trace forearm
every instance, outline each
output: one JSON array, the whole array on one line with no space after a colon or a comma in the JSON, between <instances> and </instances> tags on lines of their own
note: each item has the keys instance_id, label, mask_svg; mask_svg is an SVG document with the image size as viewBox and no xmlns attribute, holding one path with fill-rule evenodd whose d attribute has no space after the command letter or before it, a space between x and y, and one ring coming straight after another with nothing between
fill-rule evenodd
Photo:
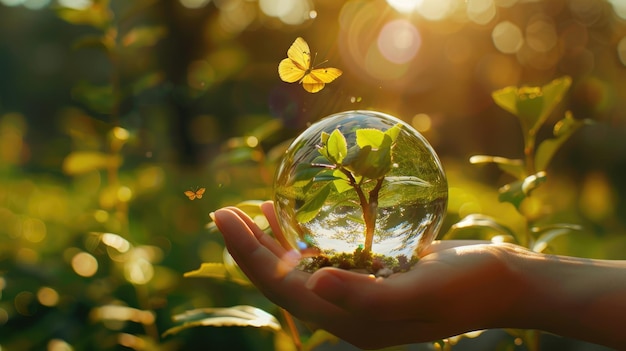
<instances>
[{"instance_id":1,"label":"forearm","mask_svg":"<svg viewBox=\"0 0 626 351\"><path fill-rule=\"evenodd\" d=\"M520 320L526 328L540 329L566 337L570 337L617 348L626 348L626 265L626 261L613 261L593 260L560 256L530 254L520 254L519 264L522 280L526 282L525 286L524 301L518 304Z\"/></svg>"}]
</instances>

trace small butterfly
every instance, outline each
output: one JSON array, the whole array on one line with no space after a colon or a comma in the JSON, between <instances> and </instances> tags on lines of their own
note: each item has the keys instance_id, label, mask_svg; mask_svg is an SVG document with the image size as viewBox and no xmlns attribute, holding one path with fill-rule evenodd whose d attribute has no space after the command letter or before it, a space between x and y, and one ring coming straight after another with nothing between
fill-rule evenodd
<instances>
[{"instance_id":1,"label":"small butterfly","mask_svg":"<svg viewBox=\"0 0 626 351\"><path fill-rule=\"evenodd\" d=\"M201 199L206 190L205 188L200 188L196 190L188 190L183 193L191 200L197 199L195 198Z\"/></svg>"},{"instance_id":2,"label":"small butterfly","mask_svg":"<svg viewBox=\"0 0 626 351\"><path fill-rule=\"evenodd\" d=\"M311 67L311 56L309 47L306 41L299 36L290 47L287 53L288 57L282 60L278 67L279 76L284 81L290 83L298 81L303 87L307 91L311 93L315 93L323 89L326 84L331 82L342 75L342 71L336 68L319 68Z\"/></svg>"}]
</instances>

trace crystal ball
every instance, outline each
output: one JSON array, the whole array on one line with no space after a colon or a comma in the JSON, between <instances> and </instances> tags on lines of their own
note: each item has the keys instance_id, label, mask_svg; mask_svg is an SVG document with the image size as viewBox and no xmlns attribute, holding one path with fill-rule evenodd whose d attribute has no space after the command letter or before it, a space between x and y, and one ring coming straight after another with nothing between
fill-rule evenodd
<instances>
[{"instance_id":1,"label":"crystal ball","mask_svg":"<svg viewBox=\"0 0 626 351\"><path fill-rule=\"evenodd\" d=\"M417 261L420 250L428 246L436 237L446 211L448 192L446 177L440 160L426 139L410 125L395 117L376 111L355 110L333 114L314 123L293 141L281 159L274 179L274 204L280 228L291 245L303 254L298 268L311 272L323 267L332 266L382 276L409 270Z\"/></svg>"}]
</instances>

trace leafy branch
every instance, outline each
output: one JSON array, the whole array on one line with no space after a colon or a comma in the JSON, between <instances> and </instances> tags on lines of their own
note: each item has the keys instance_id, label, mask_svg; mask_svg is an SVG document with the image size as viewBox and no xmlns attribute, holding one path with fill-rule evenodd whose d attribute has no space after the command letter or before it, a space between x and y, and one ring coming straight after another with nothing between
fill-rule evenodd
<instances>
[{"instance_id":1,"label":"leafy branch","mask_svg":"<svg viewBox=\"0 0 626 351\"><path fill-rule=\"evenodd\" d=\"M322 208L332 191L339 194L352 190L356 193L365 226L365 233L364 252L371 252L377 217L379 194L386 176L394 166L392 160L392 149L401 130L401 125L397 124L383 132L376 129L366 128L356 129L356 144L349 148L345 137L337 128L331 133L321 132L320 143L317 148L320 155L309 165L305 165L297 170L296 179L306 182L304 186L305 199L303 205L296 211L296 219L301 223L305 223L315 218ZM324 183L319 189L310 195L306 190L319 183Z\"/></svg>"},{"instance_id":2,"label":"leafy branch","mask_svg":"<svg viewBox=\"0 0 626 351\"><path fill-rule=\"evenodd\" d=\"M499 156L477 155L470 157L471 164L494 163L504 172L514 177L514 181L501 187L499 191L499 201L511 203L526 218L527 228L524 236L519 236L512 230L489 216L474 214L466 217L452 226L445 238L450 239L458 236L463 232L479 232L493 234L494 239L498 237L503 240L515 242L537 252L541 252L547 248L552 239L582 228L576 224L560 223L536 226L523 209L522 203L530 196L531 192L546 182L548 165L562 145L582 126L592 122L587 119L581 120L575 119L570 111L566 111L563 118L553 125L553 136L538 143L536 136L567 92L572 82L570 77L566 76L554 80L540 87L523 86L519 87L511 86L493 92L492 97L495 103L518 118L522 129L524 144L524 154L522 159L511 159ZM539 350L539 332L531 330L512 330L508 332L523 339L530 351Z\"/></svg>"}]
</instances>

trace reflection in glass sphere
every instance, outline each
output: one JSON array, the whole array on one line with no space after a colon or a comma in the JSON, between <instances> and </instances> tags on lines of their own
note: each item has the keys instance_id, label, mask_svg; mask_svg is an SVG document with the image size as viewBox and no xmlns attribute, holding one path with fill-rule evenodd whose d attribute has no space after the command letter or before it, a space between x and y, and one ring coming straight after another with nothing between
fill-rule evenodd
<instances>
[{"instance_id":1,"label":"reflection in glass sphere","mask_svg":"<svg viewBox=\"0 0 626 351\"><path fill-rule=\"evenodd\" d=\"M329 116L312 125L293 141L283 158L276 173L274 203L281 228L290 243L302 253L304 257L299 268L310 272L325 266L333 266L386 276L392 273L408 270L417 260L417 253L436 237L446 210L448 192L446 180L441 163L430 145L415 129L397 118L376 111L348 111Z\"/></svg>"}]
</instances>

